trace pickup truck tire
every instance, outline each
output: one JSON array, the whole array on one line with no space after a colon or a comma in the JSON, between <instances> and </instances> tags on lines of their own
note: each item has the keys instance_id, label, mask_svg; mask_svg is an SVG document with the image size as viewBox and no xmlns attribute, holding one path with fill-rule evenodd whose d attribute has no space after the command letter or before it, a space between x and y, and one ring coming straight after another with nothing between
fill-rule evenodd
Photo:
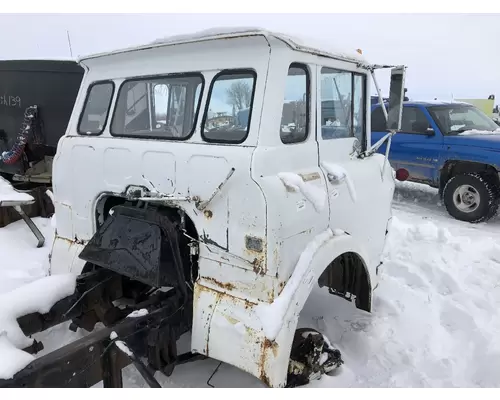
<instances>
[{"instance_id":1,"label":"pickup truck tire","mask_svg":"<svg viewBox=\"0 0 500 400\"><path fill-rule=\"evenodd\" d=\"M477 173L466 173L453 176L446 184L443 191L443 198L445 206L449 214L458 220L473 223L478 223L487 221L496 215L499 206L500 198L500 186L487 177Z\"/></svg>"}]
</instances>

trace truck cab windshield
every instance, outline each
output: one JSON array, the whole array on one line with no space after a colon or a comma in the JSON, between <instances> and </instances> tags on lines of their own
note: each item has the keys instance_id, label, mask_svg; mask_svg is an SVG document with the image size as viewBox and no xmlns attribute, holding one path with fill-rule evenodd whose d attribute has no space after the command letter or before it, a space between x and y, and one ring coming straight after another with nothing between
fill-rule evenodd
<instances>
[{"instance_id":1,"label":"truck cab windshield","mask_svg":"<svg viewBox=\"0 0 500 400\"><path fill-rule=\"evenodd\" d=\"M438 125L441 131L446 133L448 135L456 135L463 132L471 130L486 131L495 131L498 127L493 120L486 115L480 110L473 106L458 104L457 105L435 106L427 108L431 115Z\"/></svg>"}]
</instances>

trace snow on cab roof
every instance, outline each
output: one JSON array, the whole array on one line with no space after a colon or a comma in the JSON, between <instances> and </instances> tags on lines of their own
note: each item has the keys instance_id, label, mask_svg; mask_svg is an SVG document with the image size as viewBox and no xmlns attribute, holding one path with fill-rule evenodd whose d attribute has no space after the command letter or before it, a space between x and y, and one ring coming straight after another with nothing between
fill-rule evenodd
<instances>
[{"instance_id":1,"label":"snow on cab roof","mask_svg":"<svg viewBox=\"0 0 500 400\"><path fill-rule=\"evenodd\" d=\"M109 55L156 47L220 39L224 39L260 35L267 37L273 37L285 43L294 50L328 57L345 61L365 64L366 60L355 50L350 51L346 50L334 49L328 44L320 43L317 39L307 38L300 38L285 34L256 27L228 27L226 28L213 28L192 33L176 35L158 39L146 45L137 46L109 52L85 56L80 58L79 61Z\"/></svg>"},{"instance_id":2,"label":"snow on cab roof","mask_svg":"<svg viewBox=\"0 0 500 400\"><path fill-rule=\"evenodd\" d=\"M469 103L449 100L450 101L442 100L411 100L406 103L408 103L419 104L431 106L439 106L458 105L470 105Z\"/></svg>"}]
</instances>

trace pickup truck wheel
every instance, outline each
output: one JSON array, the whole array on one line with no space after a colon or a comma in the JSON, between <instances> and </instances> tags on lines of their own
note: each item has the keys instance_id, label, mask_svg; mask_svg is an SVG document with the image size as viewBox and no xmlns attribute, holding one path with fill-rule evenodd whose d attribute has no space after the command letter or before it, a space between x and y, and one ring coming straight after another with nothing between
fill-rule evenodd
<instances>
[{"instance_id":1,"label":"pickup truck wheel","mask_svg":"<svg viewBox=\"0 0 500 400\"><path fill-rule=\"evenodd\" d=\"M497 184L477 173L467 173L454 176L446 183L443 193L444 203L449 214L458 220L473 223L478 223L487 221L495 215L498 209L500 197L498 195L499 189Z\"/></svg>"}]
</instances>

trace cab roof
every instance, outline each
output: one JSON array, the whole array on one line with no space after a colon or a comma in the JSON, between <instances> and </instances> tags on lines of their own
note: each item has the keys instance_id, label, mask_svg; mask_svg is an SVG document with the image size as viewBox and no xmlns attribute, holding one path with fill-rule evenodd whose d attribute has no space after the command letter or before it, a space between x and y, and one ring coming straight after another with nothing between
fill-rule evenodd
<instances>
[{"instance_id":1,"label":"cab roof","mask_svg":"<svg viewBox=\"0 0 500 400\"><path fill-rule=\"evenodd\" d=\"M229 28L215 28L201 31L189 34L176 35L158 39L150 43L142 45L116 50L109 52L95 54L82 57L78 60L79 62L94 58L146 49L190 43L253 36L263 36L267 38L273 38L281 41L288 45L292 50L318 55L343 61L351 62L359 64L366 64L366 60L355 50L349 51L333 49L328 45L320 44L314 39L304 39L290 36L290 35L255 27L233 27Z\"/></svg>"}]
</instances>

